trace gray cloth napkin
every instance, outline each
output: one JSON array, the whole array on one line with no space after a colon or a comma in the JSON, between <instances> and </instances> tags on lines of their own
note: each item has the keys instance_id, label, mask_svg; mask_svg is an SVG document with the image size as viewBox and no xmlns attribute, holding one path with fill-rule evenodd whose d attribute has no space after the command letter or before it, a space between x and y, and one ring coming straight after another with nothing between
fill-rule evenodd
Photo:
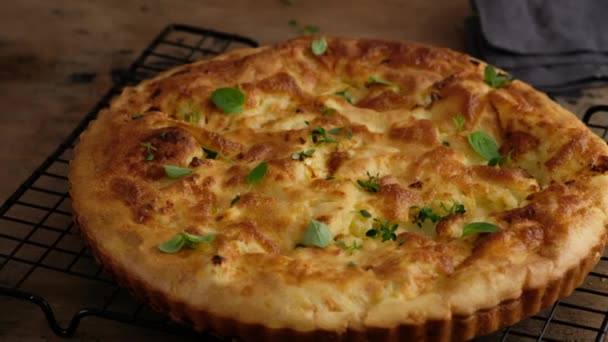
<instances>
[{"instance_id":1,"label":"gray cloth napkin","mask_svg":"<svg viewBox=\"0 0 608 342\"><path fill-rule=\"evenodd\" d=\"M472 4L478 15L467 20L467 47L470 53L508 71L517 77L545 91L557 92L575 90L591 86L600 86L608 83L608 0L472 0Z\"/></svg>"}]
</instances>

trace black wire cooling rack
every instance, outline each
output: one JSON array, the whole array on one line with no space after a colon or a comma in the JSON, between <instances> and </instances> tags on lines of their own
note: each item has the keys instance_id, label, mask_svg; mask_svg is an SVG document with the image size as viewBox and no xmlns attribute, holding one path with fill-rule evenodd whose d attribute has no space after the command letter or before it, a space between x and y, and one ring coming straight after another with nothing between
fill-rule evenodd
<instances>
[{"instance_id":1,"label":"black wire cooling rack","mask_svg":"<svg viewBox=\"0 0 608 342\"><path fill-rule=\"evenodd\" d=\"M90 316L163 331L178 335L196 335L191 330L173 323L166 318L153 312L122 289L100 268L80 239L78 229L73 223L67 178L68 164L79 135L90 121L125 86L135 84L166 69L236 48L257 46L256 42L248 38L182 25L169 25L149 45L102 99L67 138L17 190L0 208L0 295L33 303L39 306L53 332L60 336L68 337L75 334L82 319ZM573 294L528 320L489 336L481 337L477 341L605 341L608 329L608 258L605 254L596 268ZM595 106L586 111L583 121L605 140L608 133L608 106ZM90 293L89 297L67 296L72 305L66 305L65 294L59 301L56 294L58 287L69 293Z\"/></svg>"}]
</instances>

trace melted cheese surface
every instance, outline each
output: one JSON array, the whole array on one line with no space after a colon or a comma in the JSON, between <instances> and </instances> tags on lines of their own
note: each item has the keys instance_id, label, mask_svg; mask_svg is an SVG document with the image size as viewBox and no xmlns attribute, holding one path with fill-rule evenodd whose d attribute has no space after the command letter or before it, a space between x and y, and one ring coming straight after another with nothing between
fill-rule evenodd
<instances>
[{"instance_id":1,"label":"melted cheese surface","mask_svg":"<svg viewBox=\"0 0 608 342\"><path fill-rule=\"evenodd\" d=\"M200 310L246 322L306 331L318 329L338 331L383 327L470 314L519 296L523 290L560 276L605 235L607 146L569 113L519 80L497 90L483 83L484 63L453 51L400 42L327 38L328 50L319 57L311 53L311 38L301 38L270 48L237 51L215 59L181 67L125 90L83 135L70 171L74 206L86 238L126 272L173 299ZM481 130L494 138L510 162L492 167L469 146L468 135ZM227 115L210 102L211 93L220 87L238 87L247 96L244 112ZM182 231L200 235L217 234L214 242L171 254L162 253L156 247ZM327 248L299 247L311 219L326 223L334 239ZM366 237L376 220L398 224L395 241ZM462 236L463 226L472 222L489 222L502 228L497 233ZM416 208L428 207L445 218L438 222L415 223ZM246 175L261 162L268 162L268 171L261 181L249 185ZM192 174L174 180L165 176L163 164L193 169ZM377 193L366 190L357 181L369 181L369 173L379 185ZM332 142L313 142L313 130L324 129ZM449 216L446 209L457 203L465 206L465 214ZM314 148L313 156L296 161L291 155ZM201 146L221 153L216 159L208 159ZM372 74L395 85L370 84ZM458 114L466 120L461 131L453 121ZM352 95L352 102L336 94L345 90ZM344 249L339 243L360 245L361 249ZM364 217L359 210L367 210L373 217Z\"/></svg>"}]
</instances>

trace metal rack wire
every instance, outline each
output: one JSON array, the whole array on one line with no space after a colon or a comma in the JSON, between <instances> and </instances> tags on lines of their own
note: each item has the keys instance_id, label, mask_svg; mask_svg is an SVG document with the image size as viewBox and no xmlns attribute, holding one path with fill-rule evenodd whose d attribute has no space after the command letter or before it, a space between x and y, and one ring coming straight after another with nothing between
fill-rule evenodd
<instances>
[{"instance_id":1,"label":"metal rack wire","mask_svg":"<svg viewBox=\"0 0 608 342\"><path fill-rule=\"evenodd\" d=\"M171 67L221 53L239 47L257 46L256 42L248 38L182 25L169 25L156 37L112 88L63 142L0 208L0 295L31 302L39 306L53 332L60 336L71 336L75 334L82 319L90 316L164 331L182 336L196 334L191 330L173 323L166 318L153 312L132 297L103 272L79 238L78 228L73 225L67 178L68 164L79 135L98 111L106 106L111 98L119 93L124 86L135 84ZM583 285L572 295L530 319L492 335L480 338L479 341L554 341L559 340L604 341L608 331L608 257L605 255ZM597 106L589 109L584 117L584 122L606 140L608 132L608 106ZM59 307L55 289L60 286L70 289L79 288L97 295L80 299L74 297L72 305ZM69 317L65 324L60 324L62 316ZM52 278L55 286L47 285Z\"/></svg>"}]
</instances>

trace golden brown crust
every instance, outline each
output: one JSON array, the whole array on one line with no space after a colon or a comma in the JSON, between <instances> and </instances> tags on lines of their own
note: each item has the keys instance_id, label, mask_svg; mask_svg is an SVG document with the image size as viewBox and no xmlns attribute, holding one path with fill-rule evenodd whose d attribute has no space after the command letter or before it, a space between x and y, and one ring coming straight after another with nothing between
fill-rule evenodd
<instances>
[{"instance_id":1,"label":"golden brown crust","mask_svg":"<svg viewBox=\"0 0 608 342\"><path fill-rule=\"evenodd\" d=\"M468 339L520 320L572 291L597 260L605 244L608 206L607 146L573 116L519 80L497 90L483 83L484 64L449 50L401 42L328 38L328 50L319 57L310 52L311 38L301 38L270 48L245 50L184 66L124 91L83 134L69 170L74 209L84 237L103 266L127 286L176 319L244 338L303 339L317 338L455 340ZM467 136L478 129L496 138L503 156L510 155L509 163L492 167L469 146ZM247 96L243 114L226 115L210 101L210 95L216 88L238 86ZM159 251L156 247L181 231L202 235L216 233L215 242L169 255ZM296 248L312 218L328 225L336 241L325 248ZM464 223L488 221L502 228L496 233L461 237ZM367 237L365 231L382 223L399 225L393 242ZM413 212L422 206L447 215L438 223L416 221ZM174 180L165 177L163 164L191 168L193 174ZM262 160L268 164L267 175L257 184L248 184L247 175ZM467 212L448 215L446 205L462 203ZM218 158L207 159L200 145L218 152ZM361 243L361 249L342 249L339 243ZM302 159L292 156L312 148L315 154ZM378 182L378 189L366 189L359 181ZM462 129L453 123L457 113L465 119ZM372 213L376 221L359 214L362 208ZM370 82L371 75L391 83ZM351 97L335 95L347 89Z\"/></svg>"}]
</instances>

